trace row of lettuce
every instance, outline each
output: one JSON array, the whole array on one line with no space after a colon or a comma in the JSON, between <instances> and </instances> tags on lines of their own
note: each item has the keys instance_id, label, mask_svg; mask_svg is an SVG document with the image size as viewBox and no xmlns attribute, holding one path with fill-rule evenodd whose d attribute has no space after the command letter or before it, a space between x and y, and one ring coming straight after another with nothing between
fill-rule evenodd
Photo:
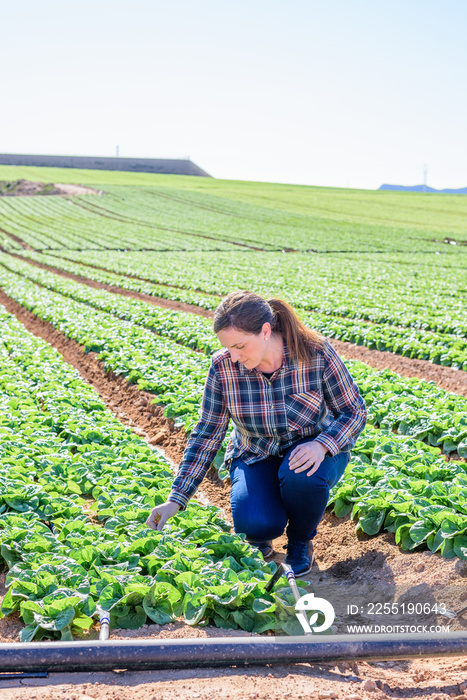
<instances>
[{"instance_id":1,"label":"row of lettuce","mask_svg":"<svg viewBox=\"0 0 467 700\"><path fill-rule=\"evenodd\" d=\"M228 250L236 247L233 242L225 241L218 235L214 241L208 236L200 236L196 229L190 231L186 226L180 227L179 219L158 225L152 220L144 220L140 215L137 218L106 209L105 200L116 201L111 195L105 194L101 197L95 195L79 197L9 197L0 199L0 215L3 225L2 246L8 250L22 250L21 240L34 249L58 250L63 249L85 250L126 249L163 251L164 250L201 250L205 249Z\"/></svg>"},{"instance_id":2,"label":"row of lettuce","mask_svg":"<svg viewBox=\"0 0 467 700\"><path fill-rule=\"evenodd\" d=\"M263 191L258 201L246 201L238 190L229 193L229 184L216 184L213 191L196 191L159 181L148 187L97 185L100 196L92 195L61 197L9 197L0 199L0 216L5 223L4 228L36 249L81 249L177 250L239 250L253 248L270 251L295 250L335 251L352 250L419 251L421 246L432 251L443 248L438 231L425 227L425 235L404 221L400 227L394 226L394 216L400 216L401 204L390 206L383 222L379 210L375 219L368 215L370 201L359 202L357 194L352 214L346 201L344 211L336 215L336 201L339 197L335 190L330 201L327 195L316 208L316 192L302 191L303 200L297 210L288 193L277 207L277 192L273 186L262 185ZM452 203L449 212L440 218L444 226L453 225ZM20 244L12 237L7 244L12 248ZM357 208L364 205L365 217ZM256 186L249 182L247 190ZM418 208L415 217L421 217ZM245 189L246 200L250 196Z\"/></svg>"},{"instance_id":3,"label":"row of lettuce","mask_svg":"<svg viewBox=\"0 0 467 700\"><path fill-rule=\"evenodd\" d=\"M1 608L3 616L19 609L25 624L22 640L58 637L69 640L73 634L90 628L102 613L110 613L112 626L137 628L149 620L162 624L182 615L188 624L213 624L259 632L277 628L276 604L286 608L290 600L274 599L263 589L276 565L266 565L241 536L229 534L229 526L214 507L201 507L194 501L161 532L149 531L144 524L150 508L166 499L172 479L168 465L132 432L119 423L96 395L49 345L27 333L21 324L1 309L0 452L2 468L2 494L0 502L1 555L9 570L7 577L8 590ZM444 461L437 448L408 437L369 427L360 438L345 477L331 495L337 516L351 512L361 530L374 535L382 528L393 531L400 546L408 550L424 546L447 557L467 558L466 464ZM166 354L161 358L186 369L174 407L190 381L201 387L200 363L208 362L206 355L188 349L135 324L20 279L11 273L2 272L0 285L39 315L47 308L58 310L54 325L73 337L79 325L86 328L79 337L90 350L99 327L102 331L97 340L112 345L108 351L99 346L105 363L122 347L129 350L130 328L147 333L153 341L179 352L179 356ZM166 333L180 325L180 314L159 311ZM116 370L131 380L124 352L122 363ZM159 402L163 379L152 387ZM286 619L284 629L295 623L292 615ZM196 414L199 409L199 398L192 403ZM193 368L199 370L196 381L191 374ZM185 352L194 362L185 364Z\"/></svg>"},{"instance_id":4,"label":"row of lettuce","mask_svg":"<svg viewBox=\"0 0 467 700\"><path fill-rule=\"evenodd\" d=\"M355 280L349 281L343 271L335 270L335 279L331 279L328 271L326 285L317 283L306 292L307 283L296 269L290 271L291 281L284 279L288 260L271 261L271 254L267 260L256 259L256 253L240 256L245 269L237 270L227 258L215 263L222 266L222 280L205 279L207 274L194 265L182 277L176 257L171 257L168 266L155 265L147 254L142 258L138 254L100 253L95 260L98 267L87 265L90 257L85 253L72 253L68 251L50 255L30 251L26 254L32 259L105 284L213 309L219 302L218 293L226 293L236 287L250 288L254 284L255 291L268 296L271 276L276 280L275 294L281 293L299 308L305 321L327 336L377 349L460 369L467 370L467 299L457 295L457 290L446 290L435 308L426 288L423 299L408 305L400 298L393 304L386 299L378 305L378 290L362 284L362 278L357 276L358 287L354 290ZM271 262L276 262L277 277L271 275ZM358 298L362 287L366 288L365 300ZM196 277L196 288L190 289L191 276ZM262 266L269 271L266 279L262 280ZM209 293L201 291L199 287L208 289ZM190 266L190 261L184 260L184 265ZM340 277L346 281L344 286Z\"/></svg>"},{"instance_id":5,"label":"row of lettuce","mask_svg":"<svg viewBox=\"0 0 467 700\"><path fill-rule=\"evenodd\" d=\"M175 418L189 433L198 419L203 384L209 365L208 355L221 346L212 331L212 321L195 315L163 309L140 300L124 297L73 281L13 258L0 257L0 261L10 269L0 266L0 284L11 297L87 348L99 352L107 370L111 369L157 395L157 401L165 406L165 416ZM388 370L379 371L359 362L347 362L369 409L369 422L382 429L422 440L449 453L457 452L460 457L467 457L467 399L439 388L434 383L414 378L405 378Z\"/></svg>"},{"instance_id":6,"label":"row of lettuce","mask_svg":"<svg viewBox=\"0 0 467 700\"><path fill-rule=\"evenodd\" d=\"M20 323L0 306L1 339L0 344L0 484L0 560L8 567L6 581L8 589L1 606L1 617L18 610L25 624L20 636L23 642L48 637L68 640L90 629L102 615L110 615L111 627L136 628L150 621L163 624L181 617L191 625L212 623L222 628L239 628L258 633L277 628L275 610L277 599L265 591L265 585L277 565L264 562L260 554L247 543L242 535L230 534L230 527L216 507L199 505L195 499L161 531L150 530L144 525L152 507L166 500L173 477L168 462L116 418L95 393L50 345L28 333ZM284 607L290 603L284 590Z\"/></svg>"},{"instance_id":7,"label":"row of lettuce","mask_svg":"<svg viewBox=\"0 0 467 700\"><path fill-rule=\"evenodd\" d=\"M419 329L430 329L436 332L465 336L467 327L465 266L464 253L461 249L455 258L460 268L453 268L454 259L448 255L445 259L420 253L417 258L385 254L377 255L345 252L332 255L271 253L260 251L245 251L233 256L231 252L212 252L208 251L151 253L128 250L124 252L114 251L98 251L93 257L93 264L115 274L136 276L147 280L213 295L225 294L233 288L252 288L264 296L279 295L289 300L293 305L318 312L350 318L369 320L374 323ZM89 255L82 251L56 250L52 257L68 259L78 263L89 264Z\"/></svg>"},{"instance_id":8,"label":"row of lettuce","mask_svg":"<svg viewBox=\"0 0 467 700\"><path fill-rule=\"evenodd\" d=\"M370 429L366 430L359 439L344 477L332 490L330 502L336 515L342 517L350 513L353 519L357 521L357 529L373 536L383 529L395 534L396 543L408 552L425 546L447 558L457 557L467 560L467 466L464 462L444 461L436 449L418 441Z\"/></svg>"},{"instance_id":9,"label":"row of lettuce","mask_svg":"<svg viewBox=\"0 0 467 700\"><path fill-rule=\"evenodd\" d=\"M456 335L464 335L467 327L467 314L464 307L467 288L462 275L458 273L447 277L441 264L442 279L421 254L418 263L402 257L383 255L378 257L363 254L326 256L298 254L291 255L250 251L235 256L221 252L205 252L152 254L135 251L101 251L95 255L93 262L101 269L110 273L141 278L149 282L173 285L185 291L191 290L216 297L227 293L233 288L252 288L264 295L282 295L298 307L332 315L367 320L375 323L430 330ZM58 250L50 258L67 260L86 265L90 257L79 251ZM213 268L222 274L212 275Z\"/></svg>"}]
</instances>

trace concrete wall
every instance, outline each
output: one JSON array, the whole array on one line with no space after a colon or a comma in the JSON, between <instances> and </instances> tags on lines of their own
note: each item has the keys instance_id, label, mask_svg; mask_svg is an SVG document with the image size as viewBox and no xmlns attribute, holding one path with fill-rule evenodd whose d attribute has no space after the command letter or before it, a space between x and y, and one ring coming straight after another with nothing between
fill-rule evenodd
<instances>
[{"instance_id":1,"label":"concrete wall","mask_svg":"<svg viewBox=\"0 0 467 700\"><path fill-rule=\"evenodd\" d=\"M185 175L211 177L203 170L189 160L175 159L158 159L138 158L104 157L70 156L28 155L14 154L0 154L0 164L5 165L67 168L109 170Z\"/></svg>"}]
</instances>

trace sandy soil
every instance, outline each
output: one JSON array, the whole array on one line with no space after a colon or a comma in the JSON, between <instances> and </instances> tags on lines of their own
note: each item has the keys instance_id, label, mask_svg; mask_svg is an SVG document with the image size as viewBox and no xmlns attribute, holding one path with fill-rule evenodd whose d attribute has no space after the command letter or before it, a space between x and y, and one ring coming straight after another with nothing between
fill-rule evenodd
<instances>
[{"instance_id":1,"label":"sandy soil","mask_svg":"<svg viewBox=\"0 0 467 700\"><path fill-rule=\"evenodd\" d=\"M59 190L59 194L66 195L80 195L97 194L101 194L101 191L96 189L80 185L72 184L55 184L56 188Z\"/></svg>"},{"instance_id":2,"label":"sandy soil","mask_svg":"<svg viewBox=\"0 0 467 700\"><path fill-rule=\"evenodd\" d=\"M51 673L47 679L25 679L21 681L0 681L2 696L6 700L87 700L92 697L108 700L172 700L176 697L185 700L196 698L203 700L216 700L220 698L239 700L298 700L339 698L343 700L382 700L386 698L409 698L437 700L466 700L467 661L460 660L456 669L452 669L452 660L432 660L377 663L300 664L244 669L239 668L221 669L175 670L144 672L115 671L108 673Z\"/></svg>"},{"instance_id":3,"label":"sandy soil","mask_svg":"<svg viewBox=\"0 0 467 700\"><path fill-rule=\"evenodd\" d=\"M98 190L80 185L68 184L40 183L22 179L11 183L0 183L4 186L0 188L0 196L23 196L46 195L74 195L99 194Z\"/></svg>"},{"instance_id":4,"label":"sandy soil","mask_svg":"<svg viewBox=\"0 0 467 700\"><path fill-rule=\"evenodd\" d=\"M467 700L467 660L463 657L450 659L422 659L373 663L301 664L255 668L205 669L172 671L52 674L46 679L28 679L0 680L4 698L36 698L40 700L63 698L78 700L99 697L115 700L134 698L145 700L172 698L176 693L181 699L194 698L341 698L349 700L372 698L429 698L436 700L452 697ZM467 597L467 564L457 559L445 560L428 552L403 553L395 544L393 534L386 533L373 538L355 534L355 524L347 518L338 519L327 512L320 526L315 542L316 565L306 578L319 591L331 586L343 585L354 590L392 592L415 589L422 584L427 595L445 585L448 607L459 610ZM56 347L67 361L78 369L85 380L92 384L116 415L150 443L162 447L171 460L179 462L186 440L184 433L163 417L160 408L150 404L151 395L138 390L123 379L105 373L94 352L85 354L77 343L65 338L49 324L41 321L0 292L0 301L23 322L28 329ZM242 631L229 632L212 628L191 628L180 621L163 627L151 625L135 631L112 630L112 639L225 636L246 636ZM216 472L210 471L198 496L200 501L208 500L222 508L230 520L229 485L219 480ZM0 642L16 641L22 624L16 615L0 620ZM274 560L278 562L284 558L283 537L274 542L275 550ZM466 630L467 617L457 621L456 629ZM5 591L3 574L0 578L0 597Z\"/></svg>"}]
</instances>

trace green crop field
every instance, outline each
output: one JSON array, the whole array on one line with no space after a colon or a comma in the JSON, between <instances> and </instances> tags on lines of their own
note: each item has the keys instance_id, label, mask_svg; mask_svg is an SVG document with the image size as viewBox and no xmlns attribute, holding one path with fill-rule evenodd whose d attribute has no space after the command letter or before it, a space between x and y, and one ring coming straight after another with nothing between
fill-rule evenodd
<instances>
[{"instance_id":1,"label":"green crop field","mask_svg":"<svg viewBox=\"0 0 467 700\"><path fill-rule=\"evenodd\" d=\"M285 298L295 306L305 323L332 338L439 366L463 379L467 368L467 197L332 189L131 173L0 166L0 180L27 179L33 181L80 184L96 188L97 194L0 197L0 290L4 304L14 303L87 352L95 352L104 370L151 394L167 418L188 435L196 424L211 353L219 348L210 319L195 313L214 310L222 295L239 288ZM166 500L172 476L169 464L137 434L123 426L93 389L46 342L27 331L21 322L0 306L0 553L8 584L0 615L20 612L24 625L21 639L71 638L90 629L103 613L110 613L112 627L138 628L150 620L161 624L182 617L186 622L259 632L275 629L276 601L264 588L276 564L265 564L241 535L233 535L217 508L193 502L158 534L144 525L151 507ZM467 559L467 397L441 388L433 382L346 360L368 406L368 425L357 443L344 479L334 488L330 505L336 517L352 516L359 531L371 536L388 530L403 552L425 549L444 557ZM192 304L194 313L159 308L158 299ZM222 479L229 477L223 466L224 443L212 457ZM155 297L153 305L137 294Z\"/></svg>"}]
</instances>

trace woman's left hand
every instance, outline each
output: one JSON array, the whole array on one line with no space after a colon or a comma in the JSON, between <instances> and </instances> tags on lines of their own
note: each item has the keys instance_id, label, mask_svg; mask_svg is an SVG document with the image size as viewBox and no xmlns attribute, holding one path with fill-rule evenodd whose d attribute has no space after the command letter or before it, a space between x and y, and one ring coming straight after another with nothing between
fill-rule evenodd
<instances>
[{"instance_id":1,"label":"woman's left hand","mask_svg":"<svg viewBox=\"0 0 467 700\"><path fill-rule=\"evenodd\" d=\"M289 459L289 468L298 473L305 471L309 469L306 476L310 476L317 471L326 454L327 450L325 446L319 442L315 441L310 441L297 446L291 453Z\"/></svg>"}]
</instances>

